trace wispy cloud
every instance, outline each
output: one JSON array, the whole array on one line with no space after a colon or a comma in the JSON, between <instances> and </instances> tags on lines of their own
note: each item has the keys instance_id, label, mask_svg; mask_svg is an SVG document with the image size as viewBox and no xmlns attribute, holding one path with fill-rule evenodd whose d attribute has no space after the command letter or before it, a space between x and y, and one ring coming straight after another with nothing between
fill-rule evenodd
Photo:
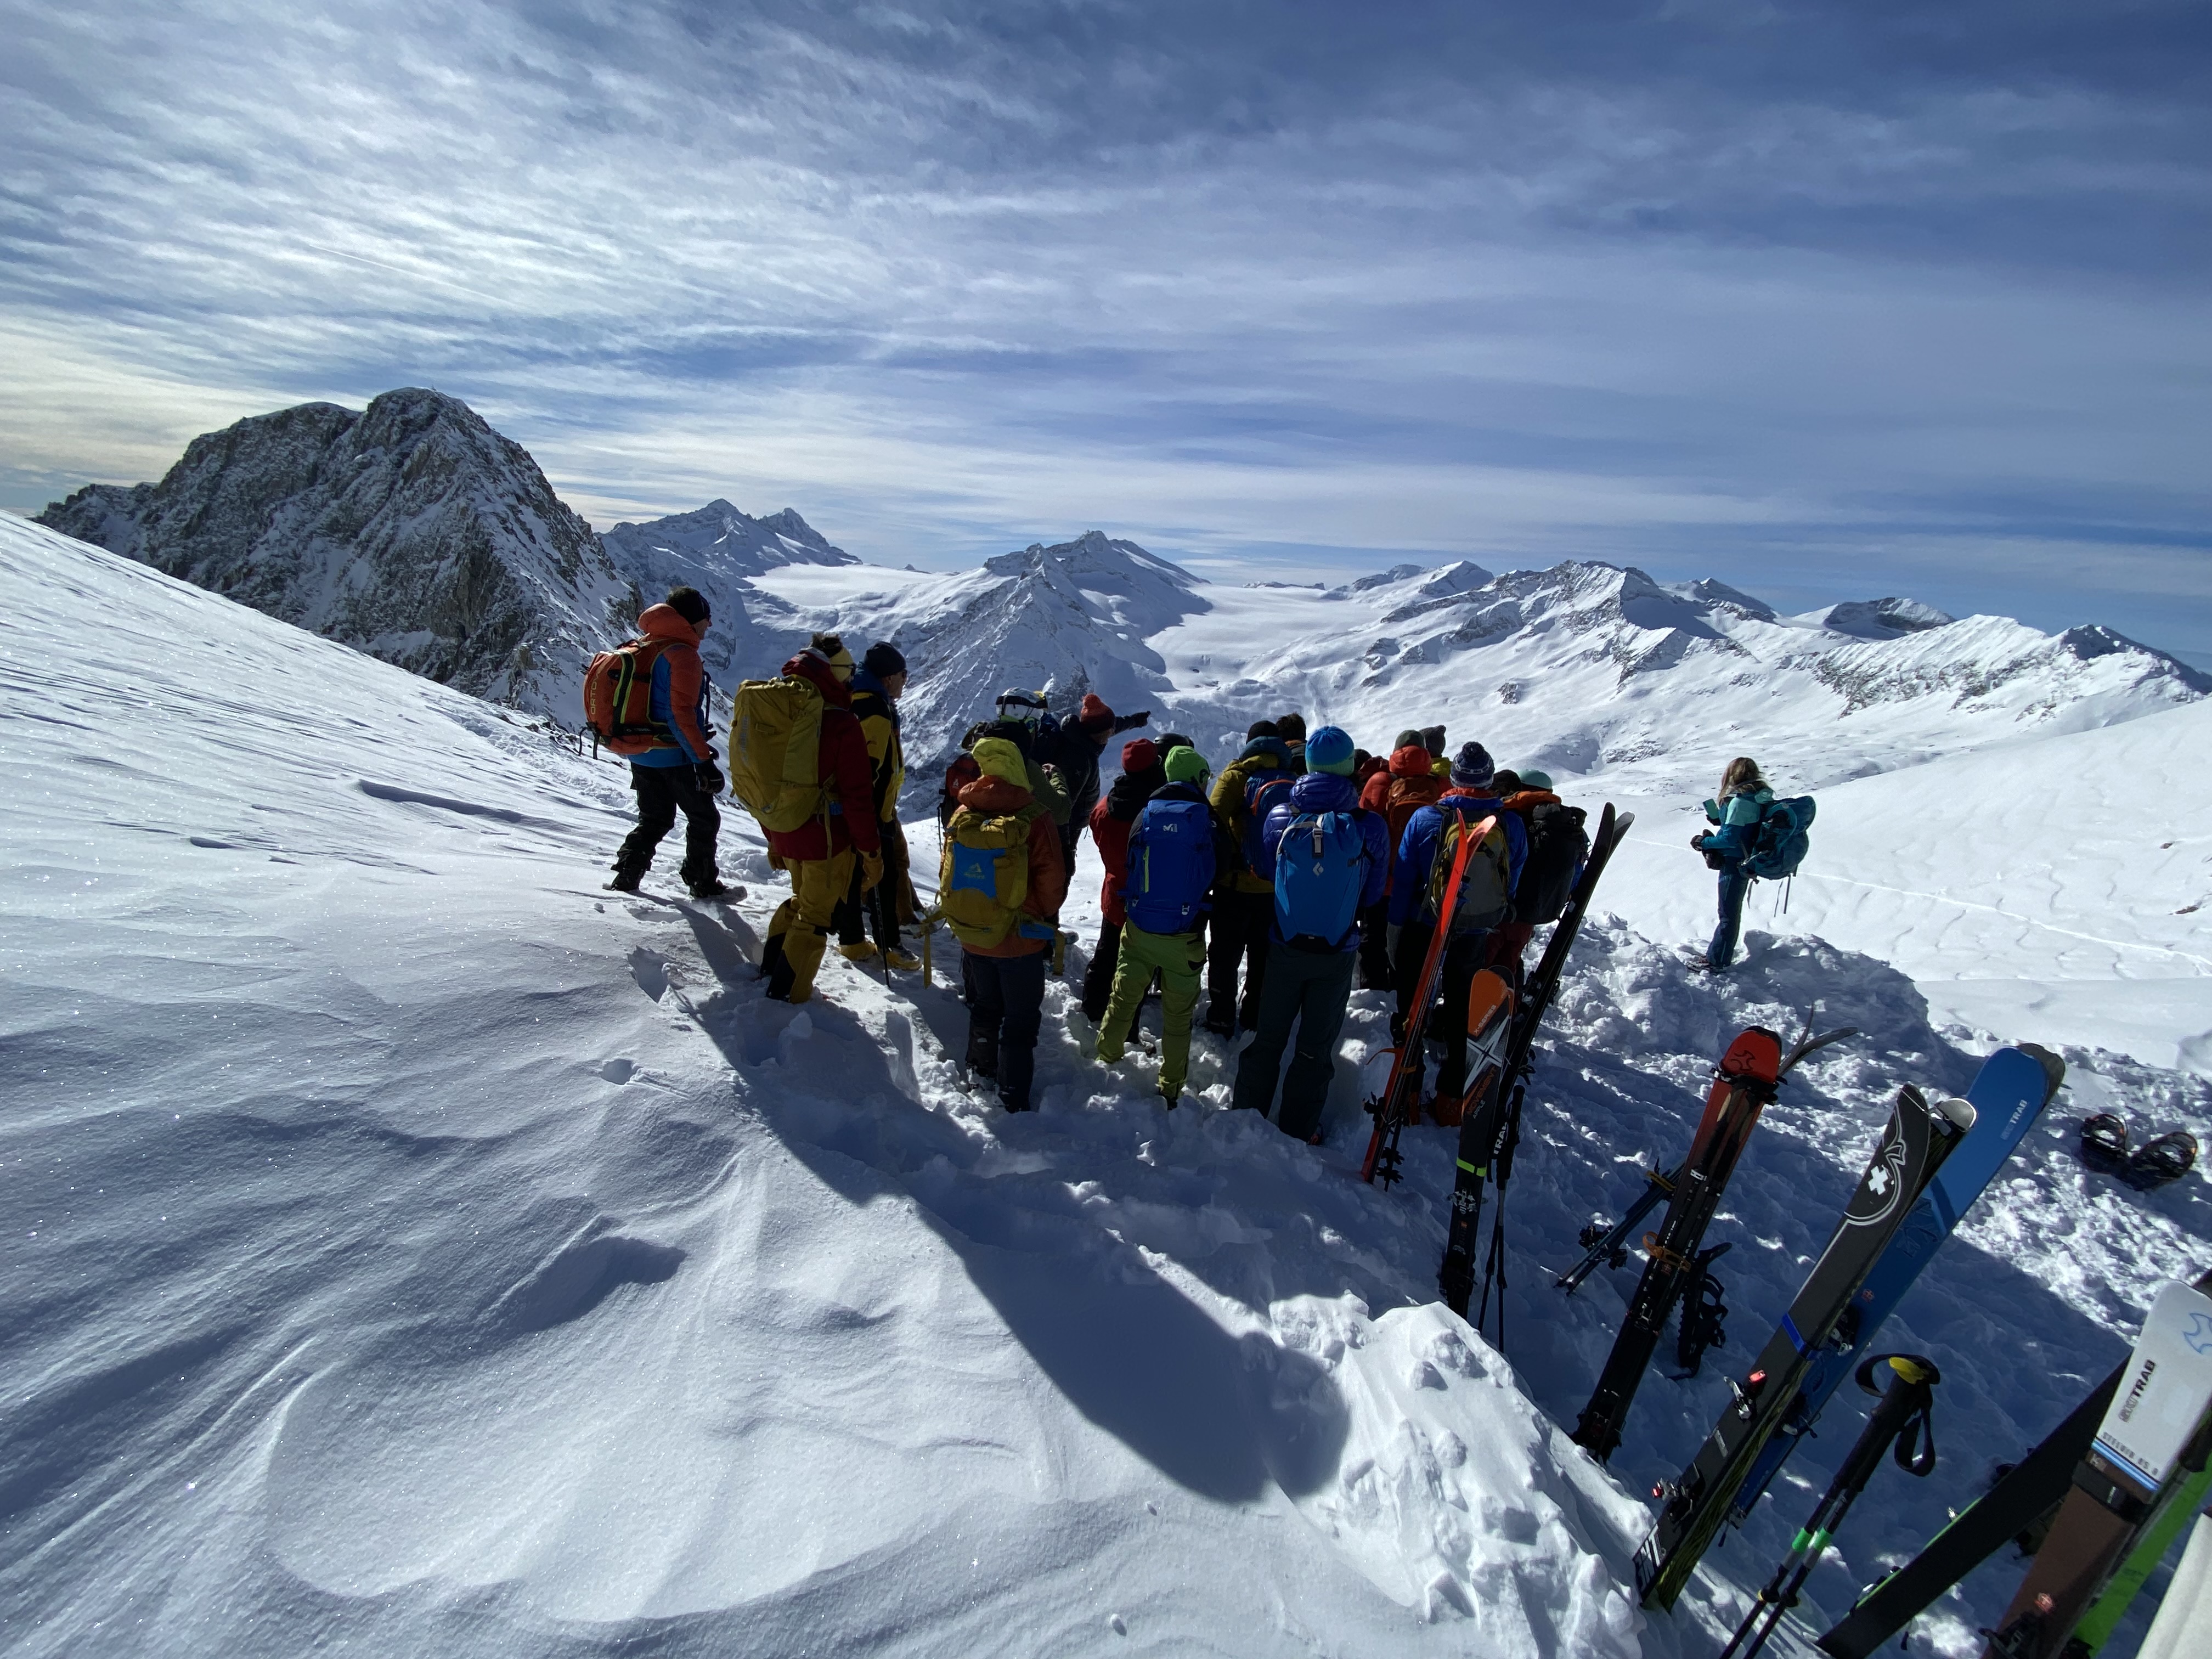
<instances>
[{"instance_id":1,"label":"wispy cloud","mask_svg":"<svg viewBox=\"0 0 2212 1659\"><path fill-rule=\"evenodd\" d=\"M1255 4L384 6L102 4L65 11L3 0L10 94L0 116L1 491L29 508L82 479L151 477L198 431L281 403L428 382L466 398L536 453L564 494L602 524L728 496L758 508L792 504L867 556L939 564L1095 524L1191 556L1281 569L1461 551L1492 563L1587 552L1813 599L1903 586L1954 609L2007 609L2047 623L2095 616L2164 644L2212 654L2208 503L2205 49L2188 6L2097 10L1695 3L1504 9Z\"/></svg>"}]
</instances>

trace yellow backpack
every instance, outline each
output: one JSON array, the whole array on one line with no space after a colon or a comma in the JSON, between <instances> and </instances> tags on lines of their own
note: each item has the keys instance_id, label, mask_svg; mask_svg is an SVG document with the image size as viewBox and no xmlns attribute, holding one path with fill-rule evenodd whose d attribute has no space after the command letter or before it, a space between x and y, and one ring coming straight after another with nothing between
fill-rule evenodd
<instances>
[{"instance_id":1,"label":"yellow backpack","mask_svg":"<svg viewBox=\"0 0 2212 1659\"><path fill-rule=\"evenodd\" d=\"M775 679L744 681L736 693L729 750L732 793L767 831L796 830L826 812L826 792L820 777L820 739L824 702L818 689L802 678L784 675Z\"/></svg>"},{"instance_id":2,"label":"yellow backpack","mask_svg":"<svg viewBox=\"0 0 2212 1659\"><path fill-rule=\"evenodd\" d=\"M1509 842L1496 817L1470 818L1456 811L1448 811L1431 868L1425 909L1430 915L1437 914L1462 836L1487 823L1488 831L1469 854L1451 918L1438 918L1440 922L1449 921L1450 933L1493 928L1511 918Z\"/></svg>"},{"instance_id":3,"label":"yellow backpack","mask_svg":"<svg viewBox=\"0 0 2212 1659\"><path fill-rule=\"evenodd\" d=\"M947 827L939 870L939 909L962 945L986 950L1000 945L1023 920L1021 907L1028 893L1028 848L1031 825L1046 810L1033 803L1010 814L986 815L963 806L955 812Z\"/></svg>"}]
</instances>

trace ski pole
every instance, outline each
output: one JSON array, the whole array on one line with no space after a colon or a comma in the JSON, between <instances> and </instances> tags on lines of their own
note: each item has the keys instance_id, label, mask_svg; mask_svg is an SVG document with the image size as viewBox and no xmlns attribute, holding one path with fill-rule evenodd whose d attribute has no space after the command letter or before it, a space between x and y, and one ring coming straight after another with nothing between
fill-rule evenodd
<instances>
[{"instance_id":1,"label":"ski pole","mask_svg":"<svg viewBox=\"0 0 2212 1659\"><path fill-rule=\"evenodd\" d=\"M1856 1370L1856 1380L1863 1391L1881 1397L1863 1432L1804 1527L1796 1534L1787 1554L1721 1655L1719 1659L1754 1659L1787 1611L1796 1605L1803 1585L1887 1450L1906 1473L1923 1478L1934 1470L1936 1457L1932 1429L1932 1391L1941 1377L1936 1367L1923 1357L1891 1354L1871 1357ZM1875 1368L1887 1364L1892 1373L1885 1392L1874 1387Z\"/></svg>"}]
</instances>

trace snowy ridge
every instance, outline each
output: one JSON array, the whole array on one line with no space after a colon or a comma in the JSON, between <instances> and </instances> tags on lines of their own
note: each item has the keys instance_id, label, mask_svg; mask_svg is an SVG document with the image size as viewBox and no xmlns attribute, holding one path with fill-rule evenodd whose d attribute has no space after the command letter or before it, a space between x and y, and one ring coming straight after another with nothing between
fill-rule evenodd
<instances>
[{"instance_id":1,"label":"snowy ridge","mask_svg":"<svg viewBox=\"0 0 2212 1659\"><path fill-rule=\"evenodd\" d=\"M831 958L815 1005L766 1004L748 963L779 890L747 825L725 830L726 868L754 894L732 911L598 890L627 806L621 768L565 754L513 716L104 553L0 519L4 763L38 811L6 820L10 990L0 1160L25 1221L0 1245L0 1356L15 1383L0 1432L0 1593L13 1652L282 1655L319 1643L457 1656L1112 1651L1696 1656L1713 1650L1850 1442L1856 1402L1807 1449L1672 1618L1643 1619L1627 1586L1650 1479L1678 1470L1832 1223L1896 1086L1962 1087L1980 1044L1936 1024L1902 973L1833 944L1753 930L1743 974L1714 985L1617 920L1591 926L1547 1031L1510 1200L1510 1364L1434 1301L1450 1132L1408 1131L1409 1186L1378 1194L1347 1174L1362 1138L1359 1069L1386 1041L1383 999L1357 994L1321 1149L1223 1108L1232 1055L1202 1038L1185 1109L1162 1114L1143 1055L1098 1068L1063 985L1049 988L1036 1114L1012 1119L960 1086L957 998ZM2158 1278L2201 1264L2212 1229L2204 1176L2139 1197L2082 1170L2068 1146L2081 1115L2105 1107L2212 1140L2212 1083L2070 1047L2069 1087L1884 1336L1940 1358L1944 1465L1925 1483L1882 1473L1813 1583L1810 1622L1928 1534L2110 1365ZM1633 1282L1633 1266L1563 1301L1542 1272L1571 1255L1575 1230L1686 1144L1716 1054L1744 1023L1791 1026L1812 1004L1867 1036L1815 1059L1766 1116L1722 1212L1731 1340L1697 1379L1647 1381L1612 1477L1565 1441ZM2017 1577L2001 1562L1945 1603L1915 1645L1965 1656ZM1083 628L1194 594L1101 592ZM1098 872L1086 854L1066 920L1091 937ZM204 718L215 689L267 716L244 732ZM107 655L62 647L83 614L107 619ZM925 873L933 826L909 826Z\"/></svg>"}]
</instances>

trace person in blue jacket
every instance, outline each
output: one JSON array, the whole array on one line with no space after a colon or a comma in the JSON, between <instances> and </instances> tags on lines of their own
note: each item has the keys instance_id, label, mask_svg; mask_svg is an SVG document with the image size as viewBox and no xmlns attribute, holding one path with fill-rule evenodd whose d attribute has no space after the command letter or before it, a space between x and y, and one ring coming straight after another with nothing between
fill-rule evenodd
<instances>
[{"instance_id":1,"label":"person in blue jacket","mask_svg":"<svg viewBox=\"0 0 2212 1659\"><path fill-rule=\"evenodd\" d=\"M1397 990L1397 1012L1393 1023L1394 1041L1403 1042L1425 960L1439 920L1428 911L1431 879L1449 814L1470 821L1494 816L1505 836L1508 857L1506 891L1516 884L1528 853L1527 829L1518 814L1506 810L1492 787L1497 769L1484 745L1471 740L1462 744L1451 759L1450 786L1438 800L1418 809L1407 822L1390 879L1389 929ZM1428 1028L1428 1035L1445 1042L1447 1054L1437 1080L1437 1096L1455 1097L1464 1091L1465 1027L1468 992L1486 952L1490 928L1470 928L1455 933L1447 943L1441 976L1443 1006Z\"/></svg>"},{"instance_id":2,"label":"person in blue jacket","mask_svg":"<svg viewBox=\"0 0 2212 1659\"><path fill-rule=\"evenodd\" d=\"M1382 815L1362 809L1352 778L1356 748L1341 728L1325 725L1305 737L1305 772L1268 811L1259 837L1261 855L1249 872L1274 886L1273 916L1255 1039L1240 1055L1232 1104L1265 1113L1274 1096L1284 1049L1296 1025L1296 1048L1282 1085L1277 1125L1298 1139L1316 1144L1358 958L1359 914L1382 898L1389 863L1388 830ZM1277 871L1278 858L1311 857L1303 846L1285 848L1285 835L1301 817L1333 813L1348 814L1359 848L1347 859L1333 855L1325 872L1315 866L1322 887L1300 890L1321 908L1340 911L1344 924L1339 938L1292 931Z\"/></svg>"},{"instance_id":3,"label":"person in blue jacket","mask_svg":"<svg viewBox=\"0 0 2212 1659\"><path fill-rule=\"evenodd\" d=\"M1754 759L1740 757L1731 762L1723 775L1718 799L1703 803L1707 818L1720 827L1711 832L1699 832L1692 837L1692 848L1705 854L1709 865L1718 872L1718 923L1704 958L1706 972L1723 973L1733 961L1740 935L1742 908L1752 879L1744 866L1761 821L1774 797Z\"/></svg>"}]
</instances>

